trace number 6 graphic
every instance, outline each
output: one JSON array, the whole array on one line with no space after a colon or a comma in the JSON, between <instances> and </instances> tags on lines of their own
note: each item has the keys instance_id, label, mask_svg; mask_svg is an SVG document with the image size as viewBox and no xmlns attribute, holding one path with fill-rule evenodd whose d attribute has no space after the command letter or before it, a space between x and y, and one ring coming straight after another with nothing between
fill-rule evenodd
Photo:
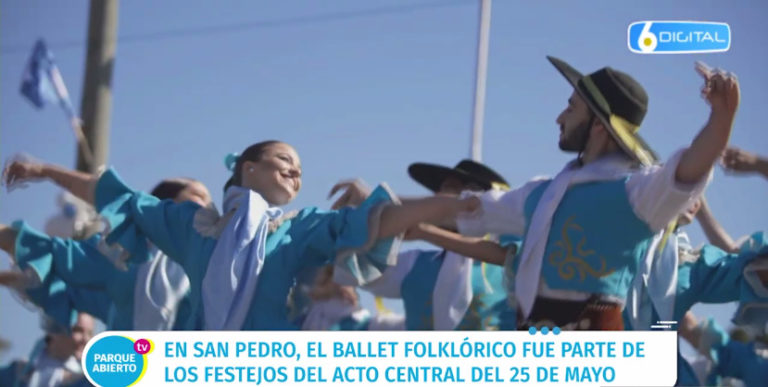
<instances>
[{"instance_id":1,"label":"number 6 graphic","mask_svg":"<svg viewBox=\"0 0 768 387\"><path fill-rule=\"evenodd\" d=\"M646 22L640 34L637 42L638 46L642 52L653 52L657 46L658 42L656 35L650 32L650 29L653 23L649 22Z\"/></svg>"}]
</instances>

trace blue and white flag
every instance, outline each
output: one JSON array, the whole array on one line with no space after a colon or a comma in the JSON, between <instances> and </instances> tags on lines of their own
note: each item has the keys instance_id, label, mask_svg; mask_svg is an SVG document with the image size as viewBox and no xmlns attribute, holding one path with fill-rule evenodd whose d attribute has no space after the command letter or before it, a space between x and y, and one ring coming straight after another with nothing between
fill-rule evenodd
<instances>
[{"instance_id":1,"label":"blue and white flag","mask_svg":"<svg viewBox=\"0 0 768 387\"><path fill-rule=\"evenodd\" d=\"M23 76L21 87L21 93L34 105L38 108L42 108L47 103L58 103L64 110L70 120L77 117L71 103L68 92L60 72L57 67L54 61L53 55L48 49L44 41L40 38L36 43L25 70Z\"/></svg>"},{"instance_id":2,"label":"blue and white flag","mask_svg":"<svg viewBox=\"0 0 768 387\"><path fill-rule=\"evenodd\" d=\"M82 124L71 103L67 89L60 72L54 61L53 55L48 49L43 39L39 39L35 45L24 72L20 91L33 105L39 109L43 108L46 103L56 103L62 107L79 144L84 160L90 164L93 160L93 153L83 133Z\"/></svg>"}]
</instances>

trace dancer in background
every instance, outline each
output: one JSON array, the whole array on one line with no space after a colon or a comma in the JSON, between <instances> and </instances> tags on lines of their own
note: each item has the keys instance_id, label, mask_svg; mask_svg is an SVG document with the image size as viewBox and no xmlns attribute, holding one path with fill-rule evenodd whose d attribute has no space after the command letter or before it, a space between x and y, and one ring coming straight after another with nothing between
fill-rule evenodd
<instances>
[{"instance_id":1,"label":"dancer in background","mask_svg":"<svg viewBox=\"0 0 768 387\"><path fill-rule=\"evenodd\" d=\"M398 256L397 265L385 271L381 278L363 288L378 296L402 299L405 311L405 330L487 330L510 329L514 324L514 312L507 306L506 295L502 285L503 269L497 265L489 265L463 255L468 247L472 253L471 245L484 241L454 234L453 245L443 246L439 238L432 239L432 235L443 235L452 231L425 224L409 229L408 239L423 239L444 249L438 250L432 249L403 251ZM409 166L408 172L413 179L438 196L457 198L462 191L486 191L494 187L506 187L507 183L499 174L483 164L470 160L463 160L453 167L422 163L415 163ZM502 261L507 251L494 242L485 241L495 246L494 251ZM347 200L344 204L356 204ZM513 247L512 255L517 250Z\"/></svg>"},{"instance_id":2,"label":"dancer in background","mask_svg":"<svg viewBox=\"0 0 768 387\"><path fill-rule=\"evenodd\" d=\"M42 316L42 323L45 336L36 343L27 361L18 360L0 368L0 387L45 386L68 386L73 387L90 386L83 373L81 366L82 357L85 346L94 333L94 321L92 317L84 313L74 314L72 324L64 327L49 319Z\"/></svg>"},{"instance_id":3,"label":"dancer in background","mask_svg":"<svg viewBox=\"0 0 768 387\"><path fill-rule=\"evenodd\" d=\"M740 380L748 387L763 387L768 379L768 332L763 331L756 341L746 343L736 340L730 335L712 319L708 319L698 322L695 316L689 312L681 324L680 335L687 341L700 353L710 361L708 369L704 370L704 380L692 385L720 385L722 378L735 378Z\"/></svg>"},{"instance_id":4,"label":"dancer in background","mask_svg":"<svg viewBox=\"0 0 768 387\"><path fill-rule=\"evenodd\" d=\"M109 330L168 330L190 324L190 305L186 298L189 290L189 281L182 268L152 246L147 250L147 241L137 241L136 246L142 247L131 255L132 260L126 261L127 252L107 247L100 234L83 241L50 237L35 230L25 222L16 222L12 228L6 226L0 227L13 241L12 246L3 245L3 249L14 257L21 269L34 275L33 285L22 286L22 291L47 314L62 325L73 309L88 312L103 321ZM162 180L152 191L152 195L163 200L168 199L179 203L189 201L205 206L210 205L210 193L200 181L184 178ZM49 179L75 192L82 191L85 187L66 186L67 180L61 178L69 172L52 165L17 161L10 164L5 172L8 185L17 180L32 180ZM65 301L50 302L52 295L66 293Z\"/></svg>"},{"instance_id":5,"label":"dancer in background","mask_svg":"<svg viewBox=\"0 0 768 387\"><path fill-rule=\"evenodd\" d=\"M316 281L309 292L309 296L312 300L307 311L300 319L302 330L405 330L405 320L403 316L392 313L380 314L372 314L360 305L358 295L354 286L340 285L333 281L333 265L327 265L318 270Z\"/></svg>"},{"instance_id":6,"label":"dancer in background","mask_svg":"<svg viewBox=\"0 0 768 387\"><path fill-rule=\"evenodd\" d=\"M768 261L764 256L768 255L768 244L762 232L756 232L742 246L741 251L729 252L713 245L706 245L695 250L683 228L697 218L704 229L717 229L721 227L710 213L701 216L702 200L696 202L678 217L677 221L670 226L668 232L660 232L651 243L646 257L641 263L629 293L624 313L626 330L649 330L660 321L681 321L676 327L682 331L685 318L693 306L698 303L716 303L739 302L739 311L754 311L757 306L768 306L768 294L765 290L768 278L762 284L756 275ZM678 349L678 385L700 385L699 378L693 368L681 355ZM763 327L767 318L756 319L754 315L750 315L748 324ZM730 240L730 235L724 238Z\"/></svg>"}]
</instances>

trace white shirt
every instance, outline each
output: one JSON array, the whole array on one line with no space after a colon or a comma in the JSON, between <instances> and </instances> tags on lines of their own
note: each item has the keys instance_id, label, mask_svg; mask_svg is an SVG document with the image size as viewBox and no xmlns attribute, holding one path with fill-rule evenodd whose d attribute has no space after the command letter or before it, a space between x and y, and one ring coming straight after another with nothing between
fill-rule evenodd
<instances>
[{"instance_id":1,"label":"white shirt","mask_svg":"<svg viewBox=\"0 0 768 387\"><path fill-rule=\"evenodd\" d=\"M690 185L678 183L675 179L676 170L684 150L678 150L667 163L643 168L632 174L626 183L625 187L630 204L638 218L644 221L652 231L657 232L664 228L669 222L686 209L703 191L711 179L711 173L696 184ZM538 177L515 189L509 191L491 190L479 196L482 204L481 209L475 213L461 215L457 220L460 232L465 235L482 236L488 233L501 234L524 235L526 231L525 202L532 191L550 179L543 177Z\"/></svg>"},{"instance_id":2,"label":"white shirt","mask_svg":"<svg viewBox=\"0 0 768 387\"><path fill-rule=\"evenodd\" d=\"M487 233L525 235L520 266L516 275L515 290L523 315L527 317L532 310L535 294L541 294L541 283L538 276L552 217L556 213L563 195L572 186L589 181L614 181L626 178L625 188L628 200L636 216L647 224L654 233L662 230L668 223L691 205L704 189L711 178L711 172L694 185L679 184L675 179L676 169L685 150L679 150L667 164L634 169L631 160L623 154L609 154L581 168L574 162L569 163L558 175L544 192L531 217L531 224L526 224L525 204L531 192L549 180L537 178L517 189L505 192L493 190L479 196L482 205L475 213L460 214L456 222L462 234L480 236ZM579 294L581 298L589 295Z\"/></svg>"}]
</instances>

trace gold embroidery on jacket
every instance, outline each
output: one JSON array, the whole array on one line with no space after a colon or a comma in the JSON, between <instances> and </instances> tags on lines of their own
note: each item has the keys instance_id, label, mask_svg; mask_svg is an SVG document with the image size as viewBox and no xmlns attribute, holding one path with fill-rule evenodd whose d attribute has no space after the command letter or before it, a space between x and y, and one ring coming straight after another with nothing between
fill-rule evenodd
<instances>
[{"instance_id":1,"label":"gold embroidery on jacket","mask_svg":"<svg viewBox=\"0 0 768 387\"><path fill-rule=\"evenodd\" d=\"M601 267L597 270L585 261L596 254L596 250L584 250L587 243L583 228L574 221L575 216L571 216L564 224L561 233L562 240L555 242L556 249L548 257L548 262L557 268L559 277L565 280L572 280L578 270L580 283L584 281L588 275L597 278L601 278L609 275L613 273L615 269L606 270L607 262L604 256L599 256ZM569 230L577 232L582 236L575 248L570 239Z\"/></svg>"}]
</instances>

